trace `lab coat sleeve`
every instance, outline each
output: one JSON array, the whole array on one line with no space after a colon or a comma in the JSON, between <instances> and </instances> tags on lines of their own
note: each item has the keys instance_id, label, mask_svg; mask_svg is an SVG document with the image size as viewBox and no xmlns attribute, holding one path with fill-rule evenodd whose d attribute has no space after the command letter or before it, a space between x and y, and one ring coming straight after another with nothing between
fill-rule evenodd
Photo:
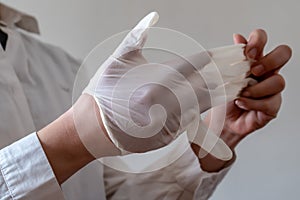
<instances>
[{"instance_id":1,"label":"lab coat sleeve","mask_svg":"<svg viewBox=\"0 0 300 200\"><path fill-rule=\"evenodd\" d=\"M234 156L232 160L221 170L218 172L213 173L203 172L203 177L197 187L193 195L195 200L204 200L209 199L215 190L216 188L223 179L230 169L232 165L236 158L236 157L235 153Z\"/></svg>"},{"instance_id":2,"label":"lab coat sleeve","mask_svg":"<svg viewBox=\"0 0 300 200\"><path fill-rule=\"evenodd\" d=\"M63 200L64 198L60 187L57 181L50 165L40 143L36 133L33 133L0 150L0 200L41 200L39 199L48 200L52 199L59 200Z\"/></svg>"},{"instance_id":3,"label":"lab coat sleeve","mask_svg":"<svg viewBox=\"0 0 300 200\"><path fill-rule=\"evenodd\" d=\"M202 170L198 159L190 147L188 148L181 157L170 165L160 170L148 173L137 174L121 172L111 168L104 166L104 180L107 199L111 200L120 199L139 199L143 198L143 200L158 199L202 199L208 199L229 170L234 160L230 164L220 171L215 173L209 173Z\"/></svg>"}]
</instances>

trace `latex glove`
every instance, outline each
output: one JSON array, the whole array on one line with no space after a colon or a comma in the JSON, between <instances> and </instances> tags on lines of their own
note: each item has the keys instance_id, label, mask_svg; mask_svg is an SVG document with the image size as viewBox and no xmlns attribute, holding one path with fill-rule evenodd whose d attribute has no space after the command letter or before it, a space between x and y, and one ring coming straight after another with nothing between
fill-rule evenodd
<instances>
[{"instance_id":1,"label":"latex glove","mask_svg":"<svg viewBox=\"0 0 300 200\"><path fill-rule=\"evenodd\" d=\"M83 93L91 94L98 104L102 119L107 132L113 143L124 152L144 152L162 147L168 144L172 141L180 134L188 130L190 140L193 141L197 132L202 136L196 137L197 143L201 144L204 140L202 128L197 127L200 120L200 114L210 108L230 100L238 95L242 88L247 85L248 81L245 77L246 72L249 70L249 66L244 63L243 48L241 45L228 47L227 49L237 52L239 57L234 56L228 57L224 54L220 54L219 50L199 53L184 59L180 59L162 64L154 64L148 63L146 59L142 54L142 48L146 41L148 28L156 23L158 19L157 13L153 12L140 21L136 27L129 33L115 51L102 65L98 70ZM208 69L214 61L220 64L220 71L224 72L223 68L228 67L228 63L234 62L242 64L244 69L228 73L225 71L224 75L226 82L219 81L214 77L206 84L205 76L210 77L213 73ZM222 151L226 151L225 156L230 157L231 150L219 139L214 135L207 138L213 137L213 141L217 141L221 148L214 148ZM216 59L210 59L215 54ZM225 61L220 55L225 55ZM224 87L226 92L221 92ZM203 74L200 72L204 69Z\"/></svg>"},{"instance_id":2,"label":"latex glove","mask_svg":"<svg viewBox=\"0 0 300 200\"><path fill-rule=\"evenodd\" d=\"M233 100L239 96L241 90L248 85L253 85L257 83L257 81L251 78L247 78L250 73L250 68L252 61L248 60L244 54L245 45L241 44L239 45L226 46L208 50L211 56L211 60L200 72L205 79L208 86L210 89L211 95L212 107L220 105ZM202 150L198 153L200 158L204 157L208 152L219 159L226 160L230 160L233 156L232 152L229 148L218 136L218 135L208 128L204 122L201 120L192 122L190 127L197 126L197 132L195 136L194 131L196 129L188 130L187 133L190 141L200 146ZM224 115L220 112L211 120L215 129L219 129L219 134L222 131L225 118L226 110L222 110ZM216 82L217 73L216 72L216 67L220 74L223 84L218 86L219 81ZM224 88L227 96L219 95L224 93Z\"/></svg>"}]
</instances>

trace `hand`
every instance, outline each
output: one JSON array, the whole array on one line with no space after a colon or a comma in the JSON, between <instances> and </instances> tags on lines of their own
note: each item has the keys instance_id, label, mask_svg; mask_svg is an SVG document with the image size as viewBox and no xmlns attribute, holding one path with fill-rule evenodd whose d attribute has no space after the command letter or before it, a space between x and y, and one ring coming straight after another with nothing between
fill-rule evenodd
<instances>
[{"instance_id":1,"label":"hand","mask_svg":"<svg viewBox=\"0 0 300 200\"><path fill-rule=\"evenodd\" d=\"M252 76L259 82L252 86L245 88L240 97L226 105L226 115L224 127L220 136L227 145L233 150L242 139L254 131L263 127L273 119L276 117L281 105L281 93L285 86L284 78L279 74L279 70L287 63L291 56L292 52L290 48L286 45L280 45L266 55L262 54L267 40L267 35L265 31L260 29L254 31L251 33L248 42L242 35L234 35L234 43L236 44L240 43L247 44L245 51L247 57L257 61L252 64L251 69ZM215 157L208 153L205 157L199 160L201 164L202 169L206 171L212 172L219 171L233 161L226 162L215 158ZM211 109L204 121L209 125L212 112L217 115L220 110L225 109L224 105ZM197 145L192 143L191 146L197 156L199 151L201 148Z\"/></svg>"},{"instance_id":2,"label":"hand","mask_svg":"<svg viewBox=\"0 0 300 200\"><path fill-rule=\"evenodd\" d=\"M243 138L254 131L263 127L273 119L276 117L281 105L282 100L281 93L285 86L284 78L279 74L279 70L287 63L291 56L292 52L290 48L286 45L280 45L266 55L262 54L267 40L267 33L263 30L256 30L251 33L248 42L242 35L234 35L234 43L240 43L247 44L245 51L246 57L256 60L251 67L252 76L254 76L258 83L252 86L245 88L240 97L233 102L228 103L227 107L227 111L224 128L221 137L229 147L233 149ZM206 121L210 121L208 117Z\"/></svg>"},{"instance_id":3,"label":"hand","mask_svg":"<svg viewBox=\"0 0 300 200\"><path fill-rule=\"evenodd\" d=\"M94 97L101 113L101 117L109 136L112 141L119 149L131 152L144 152L162 147L168 144L172 141L180 134L193 122L199 122L200 111L203 112L211 108L211 104L210 93L213 97L214 105L223 103L226 98L235 98L248 81L245 77L246 72L251 68L243 53L245 45L235 45L219 49L214 49L208 52L201 52L183 59L182 58L161 64L156 63L154 64L149 63L143 55L143 46L146 41L148 28L154 24L158 18L157 13L151 13L140 21L136 27L129 33L115 51L102 65L91 80L84 92ZM220 81L216 83L215 70L210 54L221 72L226 71L226 85L225 83L226 94L222 91L224 82ZM214 89L209 90L199 71L203 72L207 76L206 79ZM233 63L235 63L231 68L240 70L230 70L228 66ZM235 84L229 84L233 79ZM194 132L189 129L188 133ZM231 153L230 149L227 150Z\"/></svg>"},{"instance_id":4,"label":"hand","mask_svg":"<svg viewBox=\"0 0 300 200\"><path fill-rule=\"evenodd\" d=\"M199 113L188 113L194 111L195 104L201 107L201 111L211 108L208 88L197 72L205 67L211 60L207 53L198 53L185 59L173 60L169 63L164 63L163 66L171 66L164 69L157 66L150 66L143 68L147 73L130 74L127 78L127 84L115 87L125 73L140 65L146 64L146 60L141 53L141 48L145 40L145 30L157 20L157 16L153 14L143 20L137 28L128 35L123 42L115 52L104 64L104 73L102 74L102 68L98 71L84 92L89 94L82 94L74 105L69 110L56 120L41 130L37 134L43 148L59 183L62 183L81 168L95 159L100 157L120 155L119 142L124 142L121 145L129 146L130 150L137 151L145 151L160 147L161 144L166 144L176 136L169 133L176 127L180 114L193 118L193 114L199 117ZM148 116L149 107L155 104L162 105L165 109L169 120L166 124L158 138L151 138L152 142L146 138L144 141L138 140L127 140L126 136L119 134L119 121L115 124L115 116L119 117L124 110L123 104L118 100L129 100L129 95L126 94L126 90L131 92L132 86L141 86L134 83L138 80L142 80L151 77L163 86L170 86L171 83L177 83L176 87L169 87L174 88L177 94L187 101L179 102L184 104L184 112L180 113L177 104L170 91L166 90L162 87L148 86L139 92L143 87L137 88L137 96L133 96L132 114L138 122L144 123ZM247 81L242 78L238 84L234 78L238 75L244 76L244 72L250 70L247 62L243 61L245 58L243 51L244 45L238 45L220 49L216 49L209 52L218 64L218 66L226 67L233 62L239 64L234 67L242 66L238 74L235 71L225 70L228 83L233 79L235 82L234 87L230 87L230 83L225 86L226 90L231 98L235 96ZM196 95L196 102L192 102L183 77L184 77L191 83L193 91ZM214 89L214 98L224 99L223 94ZM115 111L111 106L112 102L115 106L119 106L115 115L111 115L110 111ZM154 115L153 119L162 124L160 116ZM232 57L225 56L225 63L223 53L224 49L227 54L232 55L232 51L234 52ZM219 85L215 83L212 77L209 82L217 88ZM129 116L125 115L125 125L129 120ZM190 118L182 116L187 124ZM205 73L211 75L210 66ZM113 132L106 132L108 126ZM99 115L102 107L104 115ZM118 138L112 143L111 138ZM199 81L203 83L199 87ZM157 128L157 124L154 124L154 128ZM121 141L118 136L125 140ZM179 73L183 76L178 77Z\"/></svg>"}]
</instances>

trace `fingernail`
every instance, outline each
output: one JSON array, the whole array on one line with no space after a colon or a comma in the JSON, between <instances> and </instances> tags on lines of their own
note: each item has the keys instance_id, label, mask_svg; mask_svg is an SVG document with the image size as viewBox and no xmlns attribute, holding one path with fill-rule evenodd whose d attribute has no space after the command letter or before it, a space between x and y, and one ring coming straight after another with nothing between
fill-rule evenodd
<instances>
[{"instance_id":1,"label":"fingernail","mask_svg":"<svg viewBox=\"0 0 300 200\"><path fill-rule=\"evenodd\" d=\"M243 95L241 96L248 97L251 95L249 91L245 91L241 94Z\"/></svg>"},{"instance_id":2,"label":"fingernail","mask_svg":"<svg viewBox=\"0 0 300 200\"><path fill-rule=\"evenodd\" d=\"M257 50L258 49L254 48L249 51L248 52L248 57L252 59L255 59L256 58Z\"/></svg>"},{"instance_id":3,"label":"fingernail","mask_svg":"<svg viewBox=\"0 0 300 200\"><path fill-rule=\"evenodd\" d=\"M245 106L244 102L243 102L240 100L236 100L235 103L238 107L242 109L247 110L246 106Z\"/></svg>"},{"instance_id":4,"label":"fingernail","mask_svg":"<svg viewBox=\"0 0 300 200\"><path fill-rule=\"evenodd\" d=\"M260 64L261 65L258 65L252 68L251 72L255 75L257 76L261 75L264 71L264 66Z\"/></svg>"}]
</instances>

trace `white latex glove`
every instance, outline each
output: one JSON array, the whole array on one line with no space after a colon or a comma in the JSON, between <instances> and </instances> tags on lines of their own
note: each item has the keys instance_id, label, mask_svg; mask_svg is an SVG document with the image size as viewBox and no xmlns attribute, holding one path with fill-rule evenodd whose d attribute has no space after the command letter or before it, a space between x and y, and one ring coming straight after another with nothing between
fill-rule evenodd
<instances>
[{"instance_id":1,"label":"white latex glove","mask_svg":"<svg viewBox=\"0 0 300 200\"><path fill-rule=\"evenodd\" d=\"M196 54L183 59L174 60L163 64L154 63L148 63L146 59L142 54L142 49L147 37L147 29L158 21L158 14L153 12L140 21L136 27L129 33L111 56L104 62L90 81L84 92L93 96L98 105L105 128L111 140L123 153L130 152L144 152L162 147L170 143L180 134L187 130L190 140L200 145L206 140L208 151L215 142L219 146L212 149L213 155L222 159L230 159L232 154L229 148L216 136L212 134L205 139L204 127L201 123L200 114L210 108L234 99L248 82L245 78L250 66L243 53L244 45L238 45ZM225 81L216 81L215 72L211 71L213 64L217 65ZM225 70L231 65L233 70ZM201 127L197 127L200 123ZM195 136L197 132L199 136Z\"/></svg>"}]
</instances>

